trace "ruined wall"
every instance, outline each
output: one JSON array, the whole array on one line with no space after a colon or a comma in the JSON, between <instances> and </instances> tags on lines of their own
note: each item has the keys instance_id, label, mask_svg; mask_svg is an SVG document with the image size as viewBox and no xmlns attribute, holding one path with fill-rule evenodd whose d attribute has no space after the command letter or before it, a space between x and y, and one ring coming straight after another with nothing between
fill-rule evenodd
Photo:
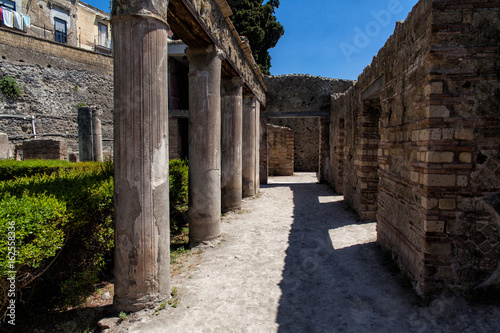
<instances>
[{"instance_id":1,"label":"ruined wall","mask_svg":"<svg viewBox=\"0 0 500 333\"><path fill-rule=\"evenodd\" d=\"M401 265L415 278L416 288L421 294L437 291L444 287L466 288L479 284L497 268L500 248L498 229L480 198L500 191L498 152L500 134L498 118L499 112L499 31L498 4L490 1L440 1L422 0L414 8L404 23L397 23L395 31L369 67L361 74L356 85L345 94L336 96L332 100L330 167L330 181L359 213L362 219L377 219L378 241L393 251Z\"/></svg>"},{"instance_id":2,"label":"ruined wall","mask_svg":"<svg viewBox=\"0 0 500 333\"><path fill-rule=\"evenodd\" d=\"M63 140L53 140L50 139L46 140L37 140L27 141L23 142L20 148L22 151L22 155L24 160L33 159L41 159L64 160L68 160L68 148L66 142Z\"/></svg>"},{"instance_id":3,"label":"ruined wall","mask_svg":"<svg viewBox=\"0 0 500 333\"><path fill-rule=\"evenodd\" d=\"M82 103L103 111L102 120L103 150L109 153L112 149L113 129L112 117L113 97L112 59L106 56L11 32L0 30L0 76L10 75L16 79L23 92L23 96L18 99L12 99L0 94L0 114L35 116L35 126L37 134L41 135L54 134L67 140L69 152L78 152L77 135L77 104ZM11 141L16 143L32 138L32 126L30 122L18 119L0 118L0 131L8 134Z\"/></svg>"},{"instance_id":4,"label":"ruined wall","mask_svg":"<svg viewBox=\"0 0 500 333\"><path fill-rule=\"evenodd\" d=\"M268 123L281 127L286 127L291 128L294 132L294 167L296 172L317 172L319 167L318 163L319 159L319 124L317 118L277 118L275 119L268 119Z\"/></svg>"},{"instance_id":5,"label":"ruined wall","mask_svg":"<svg viewBox=\"0 0 500 333\"><path fill-rule=\"evenodd\" d=\"M338 92L343 92L353 85L353 81L318 77L307 75L283 75L281 76L265 76L264 81L268 90L267 99L267 106L261 113L264 118L268 114L288 114L289 118L269 118L267 122L278 126L289 127L294 131L295 139L295 171L317 172L319 167L320 132L319 121L320 116L307 118L293 117L289 114L306 112L327 113L330 111L330 102L331 94Z\"/></svg>"},{"instance_id":6,"label":"ruined wall","mask_svg":"<svg viewBox=\"0 0 500 333\"><path fill-rule=\"evenodd\" d=\"M294 133L292 129L286 127L282 127L270 124L267 124L267 134L268 174L270 176L292 176L294 171Z\"/></svg>"}]
</instances>

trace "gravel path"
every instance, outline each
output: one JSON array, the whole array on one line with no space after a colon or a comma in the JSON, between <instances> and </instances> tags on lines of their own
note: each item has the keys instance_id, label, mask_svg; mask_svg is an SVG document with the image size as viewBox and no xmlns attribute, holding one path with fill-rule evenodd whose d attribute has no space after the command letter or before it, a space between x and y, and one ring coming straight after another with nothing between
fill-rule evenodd
<instances>
[{"instance_id":1,"label":"gravel path","mask_svg":"<svg viewBox=\"0 0 500 333\"><path fill-rule=\"evenodd\" d=\"M243 212L229 214L223 218L223 235L221 243L192 256L185 262L185 271L172 279L172 285L179 288L179 307L162 310L156 315L150 310L134 314L111 332L360 332L500 332L500 310L493 306L468 306L461 296L443 295L428 306L424 305L411 289L403 287L401 281L384 262L381 249L376 245L376 223L359 223L346 207L342 196L335 195L328 186L316 184L315 174L297 174L292 177L270 178L270 185L262 186L260 198L244 199Z\"/></svg>"}]
</instances>

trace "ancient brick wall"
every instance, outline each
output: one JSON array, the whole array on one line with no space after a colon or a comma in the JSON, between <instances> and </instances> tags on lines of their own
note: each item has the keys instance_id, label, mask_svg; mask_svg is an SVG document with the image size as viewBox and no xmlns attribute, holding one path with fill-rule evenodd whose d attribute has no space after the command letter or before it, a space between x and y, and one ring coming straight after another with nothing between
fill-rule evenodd
<instances>
[{"instance_id":1,"label":"ancient brick wall","mask_svg":"<svg viewBox=\"0 0 500 333\"><path fill-rule=\"evenodd\" d=\"M278 126L291 128L294 132L294 138L295 142L294 147L294 167L296 172L318 172L319 150L319 134L320 136L319 121L317 118L277 118L275 119L268 119L268 123Z\"/></svg>"},{"instance_id":2,"label":"ancient brick wall","mask_svg":"<svg viewBox=\"0 0 500 333\"><path fill-rule=\"evenodd\" d=\"M62 140L32 140L23 142L20 146L24 160L33 159L53 159L68 160L68 148L66 142Z\"/></svg>"},{"instance_id":3,"label":"ancient brick wall","mask_svg":"<svg viewBox=\"0 0 500 333\"><path fill-rule=\"evenodd\" d=\"M263 78L268 90L266 108L261 111L264 118L269 114L283 114L283 118L269 118L268 123L293 129L295 137L295 171L318 172L319 168L320 131L319 114L323 112L329 113L331 94L345 91L352 86L353 81L318 77L307 75L284 75L280 76L267 76ZM319 116L307 118L292 115L309 112L316 113Z\"/></svg>"},{"instance_id":4,"label":"ancient brick wall","mask_svg":"<svg viewBox=\"0 0 500 333\"><path fill-rule=\"evenodd\" d=\"M273 176L289 176L293 175L294 169L294 133L292 129L286 127L282 127L270 124L267 124L267 137L268 157L267 161L268 165L268 175Z\"/></svg>"},{"instance_id":5,"label":"ancient brick wall","mask_svg":"<svg viewBox=\"0 0 500 333\"><path fill-rule=\"evenodd\" d=\"M500 136L499 123L499 32L498 3L487 1L440 1L422 0L414 8L404 23L398 23L394 33L360 77L356 85L345 94L333 98L332 104L330 166L330 181L359 213L362 219L377 219L378 241L393 251L400 263L415 279L419 293L434 292L444 287L469 288L481 283L497 268L500 248L498 228L488 206L482 198L486 195L493 195L500 190L500 173L498 154Z\"/></svg>"},{"instance_id":6,"label":"ancient brick wall","mask_svg":"<svg viewBox=\"0 0 500 333\"><path fill-rule=\"evenodd\" d=\"M112 58L91 52L12 32L0 30L0 76L10 75L17 81L23 92L23 97L16 99L7 98L0 93L0 114L35 116L35 127L38 135L46 135L50 134L67 140L69 151L78 153L77 104L82 103L102 111L102 119L103 148L107 155L111 155L113 134L113 91ZM3 118L0 121L0 131L8 134L11 141L17 143L32 138L33 131L31 122L19 119Z\"/></svg>"}]
</instances>

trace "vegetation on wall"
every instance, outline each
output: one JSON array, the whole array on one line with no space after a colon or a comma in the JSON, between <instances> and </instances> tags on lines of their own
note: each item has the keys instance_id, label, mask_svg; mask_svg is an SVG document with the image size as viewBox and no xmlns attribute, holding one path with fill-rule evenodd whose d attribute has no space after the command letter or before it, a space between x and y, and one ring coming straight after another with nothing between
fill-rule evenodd
<instances>
[{"instance_id":1,"label":"vegetation on wall","mask_svg":"<svg viewBox=\"0 0 500 333\"><path fill-rule=\"evenodd\" d=\"M231 18L239 34L248 38L254 57L263 74L270 74L271 62L271 57L268 50L274 47L284 33L284 28L277 20L275 13L275 9L279 7L279 0L270 0L264 4L262 0L244 0L240 1L231 1L230 3L233 14Z\"/></svg>"},{"instance_id":2,"label":"vegetation on wall","mask_svg":"<svg viewBox=\"0 0 500 333\"><path fill-rule=\"evenodd\" d=\"M21 97L23 93L17 81L11 76L4 76L0 81L0 89L5 96L9 98L13 98L13 99Z\"/></svg>"}]
</instances>

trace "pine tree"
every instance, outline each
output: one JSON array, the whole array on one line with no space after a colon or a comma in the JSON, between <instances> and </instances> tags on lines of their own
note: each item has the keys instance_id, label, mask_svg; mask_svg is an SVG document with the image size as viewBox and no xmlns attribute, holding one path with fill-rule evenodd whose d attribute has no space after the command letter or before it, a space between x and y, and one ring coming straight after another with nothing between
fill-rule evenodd
<instances>
[{"instance_id":1,"label":"pine tree","mask_svg":"<svg viewBox=\"0 0 500 333\"><path fill-rule=\"evenodd\" d=\"M277 20L274 9L279 7L279 0L269 0L265 5L262 0L233 0L229 2L233 11L231 18L239 34L248 38L254 57L263 74L270 74L271 61L271 57L268 50L275 47L278 41L284 33L284 28Z\"/></svg>"}]
</instances>

